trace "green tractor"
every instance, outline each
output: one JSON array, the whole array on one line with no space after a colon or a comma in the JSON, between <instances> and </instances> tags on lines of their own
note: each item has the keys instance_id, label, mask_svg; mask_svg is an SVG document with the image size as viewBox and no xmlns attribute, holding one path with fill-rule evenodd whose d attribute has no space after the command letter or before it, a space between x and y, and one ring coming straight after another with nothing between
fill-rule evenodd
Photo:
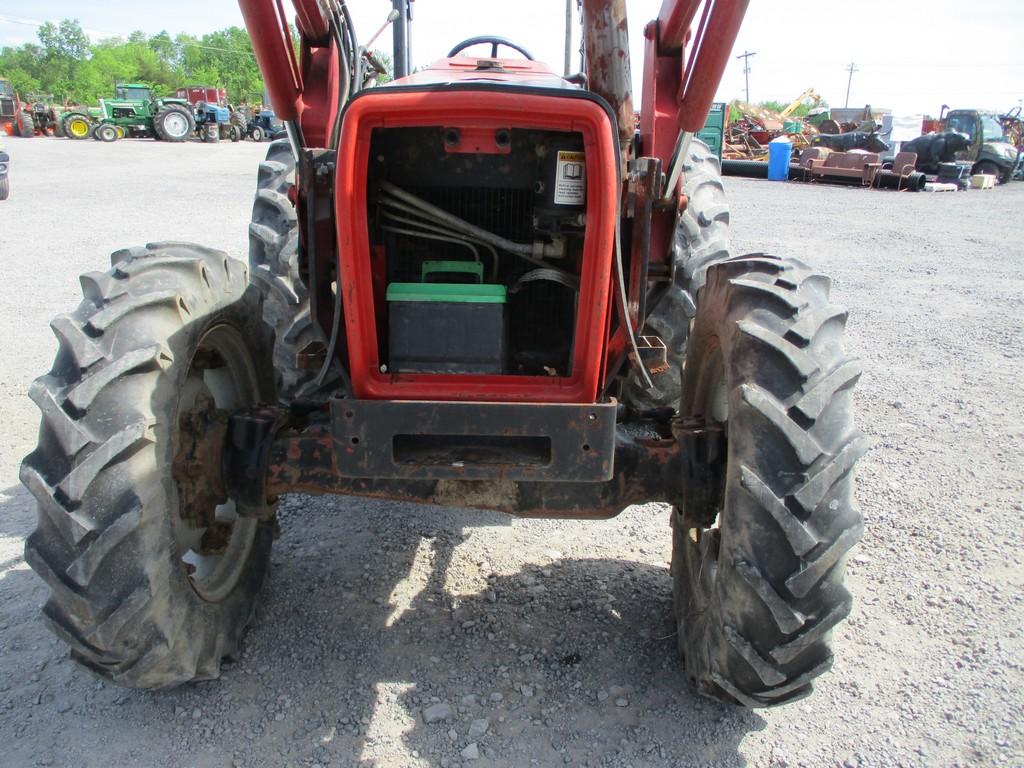
<instances>
[{"instance_id":1,"label":"green tractor","mask_svg":"<svg viewBox=\"0 0 1024 768\"><path fill-rule=\"evenodd\" d=\"M101 99L98 115L92 114L92 110L78 110L67 113L63 118L65 133L71 139L84 139L91 136L104 141L113 141L123 136L142 138L149 137L164 141L177 142L185 141L195 133L195 119L190 105L186 100L174 98L154 98L149 87L144 84L116 84L114 99Z\"/></svg>"},{"instance_id":2,"label":"green tractor","mask_svg":"<svg viewBox=\"0 0 1024 768\"><path fill-rule=\"evenodd\" d=\"M946 131L954 131L966 136L971 143L966 149L956 154L957 159L972 162L972 174L989 174L997 177L999 183L1009 182L1017 169L1021 153L1007 136L998 114L971 109L954 109L943 116L943 126Z\"/></svg>"}]
</instances>

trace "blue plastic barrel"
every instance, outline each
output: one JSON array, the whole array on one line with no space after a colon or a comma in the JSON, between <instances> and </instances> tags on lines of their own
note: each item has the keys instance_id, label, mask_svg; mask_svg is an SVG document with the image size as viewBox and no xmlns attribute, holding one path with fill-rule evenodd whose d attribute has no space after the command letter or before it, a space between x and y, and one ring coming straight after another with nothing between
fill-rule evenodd
<instances>
[{"instance_id":1,"label":"blue plastic barrel","mask_svg":"<svg viewBox=\"0 0 1024 768\"><path fill-rule=\"evenodd\" d=\"M768 179L774 181L787 181L789 177L789 169L792 153L792 145L789 139L783 136L772 140L769 144L768 175Z\"/></svg>"}]
</instances>

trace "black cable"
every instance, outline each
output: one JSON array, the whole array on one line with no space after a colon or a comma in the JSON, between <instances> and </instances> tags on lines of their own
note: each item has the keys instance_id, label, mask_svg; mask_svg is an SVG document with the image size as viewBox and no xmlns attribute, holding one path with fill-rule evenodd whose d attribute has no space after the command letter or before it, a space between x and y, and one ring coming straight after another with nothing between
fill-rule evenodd
<instances>
[{"instance_id":1,"label":"black cable","mask_svg":"<svg viewBox=\"0 0 1024 768\"><path fill-rule=\"evenodd\" d=\"M329 141L329 148L337 149L340 136L343 109L352 91L353 78L350 66L351 62L350 48L352 37L349 25L344 22L338 11L337 4L332 2L327 5L330 13L329 25L336 45L338 49L339 75L338 113L333 124ZM347 41L342 37L347 33L348 37Z\"/></svg>"}]
</instances>

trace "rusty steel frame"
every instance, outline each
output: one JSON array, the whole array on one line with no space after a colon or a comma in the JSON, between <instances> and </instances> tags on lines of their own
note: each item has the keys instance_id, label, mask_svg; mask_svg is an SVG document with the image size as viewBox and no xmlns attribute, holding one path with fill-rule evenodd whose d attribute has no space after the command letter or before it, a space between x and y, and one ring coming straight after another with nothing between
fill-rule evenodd
<instances>
[{"instance_id":1,"label":"rusty steel frame","mask_svg":"<svg viewBox=\"0 0 1024 768\"><path fill-rule=\"evenodd\" d=\"M632 274L628 290L633 300L631 309L641 309L634 315L642 329L648 307L639 307L641 297L650 289L649 279L670 279L672 237L678 216L689 203L681 191L681 167L691 136L702 128L750 0L664 0L658 18L644 27L645 49L640 125L639 157L658 159L665 174L660 184L644 183L641 177L650 168L637 165L629 180L646 195L658 187L656 206L635 206L633 227L643 234L632 243L631 262L646 264L645 274ZM628 341L625 329L621 323L609 340L605 376L610 382L627 359ZM601 7L616 9L622 0L584 0L596 15ZM606 45L603 51L587 54L600 62L615 52ZM614 90L604 86L605 98L617 98ZM699 13L700 19L695 35L691 29ZM612 101L613 109L621 113L621 103Z\"/></svg>"},{"instance_id":2,"label":"rusty steel frame","mask_svg":"<svg viewBox=\"0 0 1024 768\"><path fill-rule=\"evenodd\" d=\"M612 479L602 482L519 481L502 478L472 480L452 478L361 478L344 476L338 466L338 452L334 432L328 424L318 423L303 428L284 431L272 442L263 488L269 502L286 493L299 492L315 495L334 494L451 507L498 511L522 517L580 519L606 519L614 517L633 504L658 501L678 505L682 504L685 469L680 443L674 438L633 438L620 430L616 436Z\"/></svg>"},{"instance_id":3,"label":"rusty steel frame","mask_svg":"<svg viewBox=\"0 0 1024 768\"><path fill-rule=\"evenodd\" d=\"M234 500L239 515L266 519L274 516L276 499L285 493L330 494L504 512L518 516L577 519L609 519L636 503L661 502L680 507L687 501L715 492L708 482L707 466L710 459L723 454L721 430L707 429L702 422L652 419L616 425L601 418L591 422L581 410L583 420L570 429L610 441L601 451L601 473L568 464L541 480L520 479L531 476L490 460L475 464L471 458L445 466L392 466L391 477L367 476L345 456L353 434L349 425L341 424L353 401L335 400L333 420L329 410L276 407L260 407L232 413L208 412L189 426L189 447L177 461L176 470L194 468L210 487L193 489L200 511L212 501ZM425 413L438 413L435 403L418 403ZM437 428L449 430L451 423L445 416ZM408 414L397 408L392 416L397 419ZM464 409L464 403L441 404ZM502 431L502 423L491 425Z\"/></svg>"},{"instance_id":4,"label":"rusty steel frame","mask_svg":"<svg viewBox=\"0 0 1024 768\"><path fill-rule=\"evenodd\" d=\"M173 475L186 504L187 516L198 526L210 524L215 506L232 500L240 517L273 519L278 498L287 493L328 494L502 512L521 517L576 519L610 519L636 503L662 502L680 509L707 507L702 502L721 496L719 465L727 459L725 432L698 419L655 417L615 425L615 407L593 420L584 408L563 425L576 435L609 440L600 457L602 480L596 481L594 471L562 463L554 479L524 480L506 466L486 461L474 466L471 459L448 467L392 467L391 477L366 476L346 458L353 426L345 423L354 401L338 399L329 408L261 406L230 413L216 409L211 402L190 413L180 424L185 439L174 461ZM405 403L391 414L392 420L404 418L413 405L440 419L434 426L444 431L454 423L442 406L466 409L466 403ZM492 410L490 426L466 431L505 431L506 424L492 420L501 407L483 404ZM376 412L364 415L379 418L382 410L397 404L376 404ZM468 411L455 414L454 424L461 424ZM541 408L566 408L542 404Z\"/></svg>"}]
</instances>

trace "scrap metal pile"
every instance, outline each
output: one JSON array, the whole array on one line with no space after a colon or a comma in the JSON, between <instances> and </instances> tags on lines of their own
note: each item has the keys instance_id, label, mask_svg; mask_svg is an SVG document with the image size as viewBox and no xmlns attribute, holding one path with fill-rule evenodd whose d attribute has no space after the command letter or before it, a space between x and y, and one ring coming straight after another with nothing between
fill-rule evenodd
<instances>
[{"instance_id":1,"label":"scrap metal pile","mask_svg":"<svg viewBox=\"0 0 1024 768\"><path fill-rule=\"evenodd\" d=\"M730 103L722 155L724 175L850 184L864 187L938 191L952 191L970 188L986 188L1024 176L1024 124L1019 107L1005 114L968 109L950 110L944 105L939 118L898 118L887 110L859 109L830 109L822 105L811 88L780 112L741 102ZM792 114L800 104L815 105L799 118ZM786 157L779 157L773 174L771 168L775 152L784 152Z\"/></svg>"},{"instance_id":2,"label":"scrap metal pile","mask_svg":"<svg viewBox=\"0 0 1024 768\"><path fill-rule=\"evenodd\" d=\"M766 159L768 154L768 142L780 136L789 136L795 148L809 146L809 139L818 133L818 129L813 125L799 118L792 118L765 108L738 101L734 101L729 104L729 118L723 154L723 159Z\"/></svg>"}]
</instances>

